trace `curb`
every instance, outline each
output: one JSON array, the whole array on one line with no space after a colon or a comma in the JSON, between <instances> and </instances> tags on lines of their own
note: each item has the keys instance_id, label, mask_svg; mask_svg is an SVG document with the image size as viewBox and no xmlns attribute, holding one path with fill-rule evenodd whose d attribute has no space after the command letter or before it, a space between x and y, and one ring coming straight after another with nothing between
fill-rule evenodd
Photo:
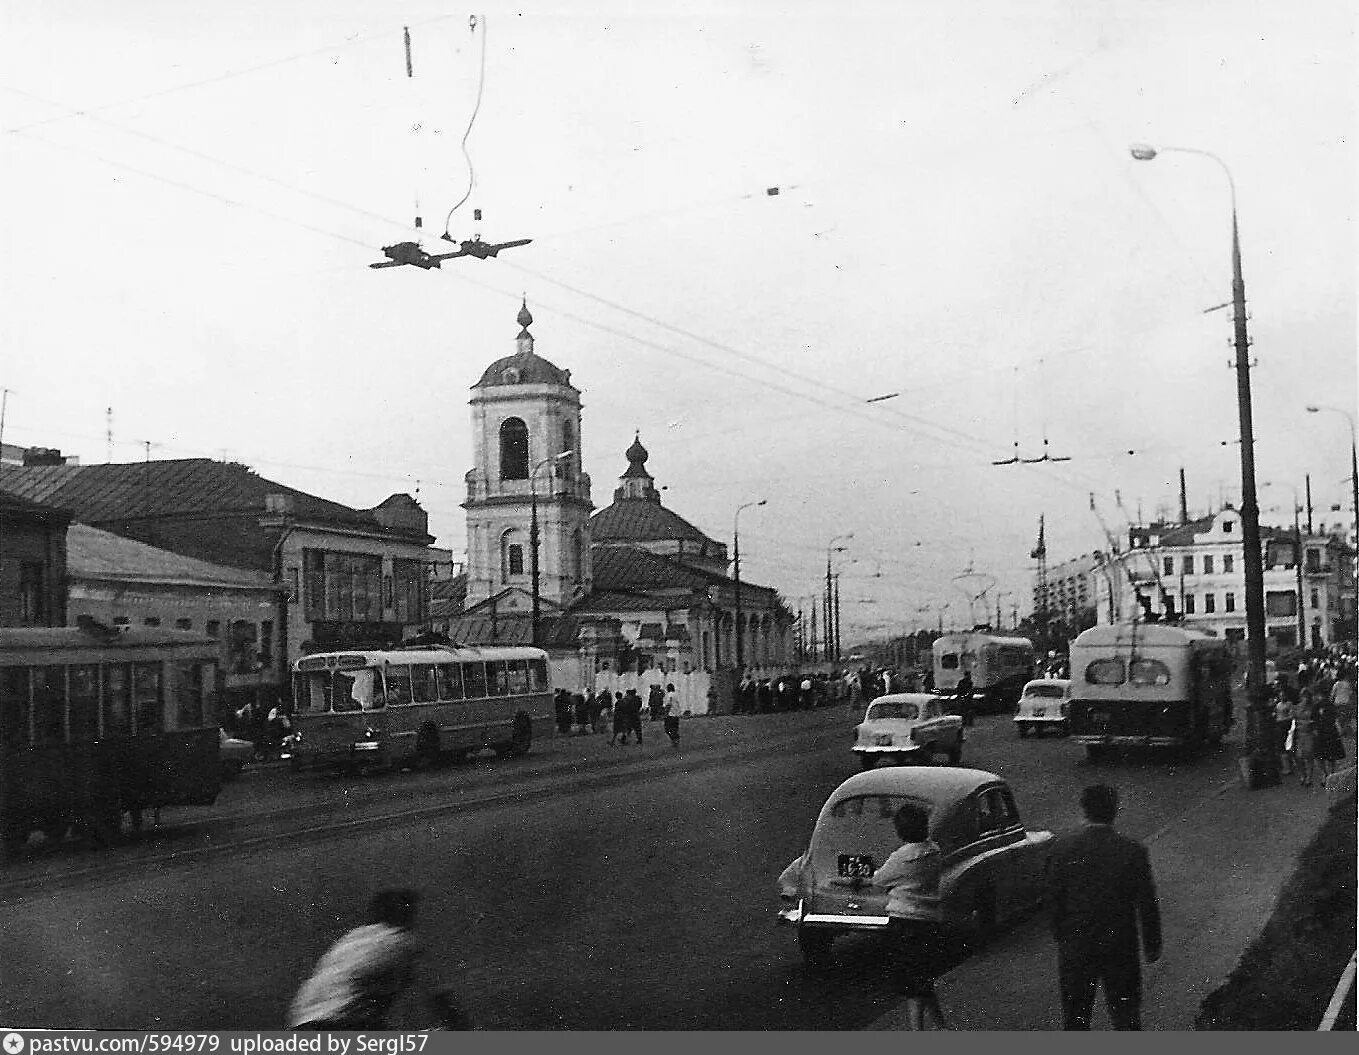
<instances>
[{"instance_id":1,"label":"curb","mask_svg":"<svg viewBox=\"0 0 1359 1055\"><path fill-rule=\"evenodd\" d=\"M1353 986L1356 974L1356 959L1359 955L1359 949L1350 958L1341 976L1317 1031L1330 1031L1335 1029L1336 1022L1343 1008L1345 1001Z\"/></svg>"}]
</instances>

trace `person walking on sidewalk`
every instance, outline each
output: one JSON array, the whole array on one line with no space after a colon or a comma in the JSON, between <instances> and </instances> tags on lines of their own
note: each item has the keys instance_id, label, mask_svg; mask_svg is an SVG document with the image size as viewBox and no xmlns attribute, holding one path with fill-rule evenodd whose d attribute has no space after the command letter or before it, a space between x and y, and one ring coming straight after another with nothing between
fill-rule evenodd
<instances>
[{"instance_id":1,"label":"person walking on sidewalk","mask_svg":"<svg viewBox=\"0 0 1359 1055\"><path fill-rule=\"evenodd\" d=\"M681 706L678 694L673 684L667 684L665 688L664 703L664 730L674 746L678 747L680 736L680 716Z\"/></svg>"},{"instance_id":2,"label":"person walking on sidewalk","mask_svg":"<svg viewBox=\"0 0 1359 1055\"><path fill-rule=\"evenodd\" d=\"M1300 786L1307 787L1313 786L1314 771L1316 766L1317 728L1317 708L1315 699L1311 688L1303 688L1294 712L1293 735L1292 749L1295 757Z\"/></svg>"},{"instance_id":3,"label":"person walking on sidewalk","mask_svg":"<svg viewBox=\"0 0 1359 1055\"><path fill-rule=\"evenodd\" d=\"M627 722L624 733L624 742L628 732L635 734L637 744L641 745L643 741L642 720L643 701L635 689L628 689L624 696L622 704Z\"/></svg>"},{"instance_id":4,"label":"person walking on sidewalk","mask_svg":"<svg viewBox=\"0 0 1359 1055\"><path fill-rule=\"evenodd\" d=\"M1140 1030L1141 980L1139 948L1148 963L1156 963L1162 952L1161 922L1148 852L1141 843L1114 830L1118 801L1116 789L1102 784L1086 787L1080 798L1086 821L1084 827L1059 839L1051 856L1044 898L1058 949L1059 986L1065 1030L1089 1030L1096 986L1102 982L1110 1019L1116 1030Z\"/></svg>"}]
</instances>

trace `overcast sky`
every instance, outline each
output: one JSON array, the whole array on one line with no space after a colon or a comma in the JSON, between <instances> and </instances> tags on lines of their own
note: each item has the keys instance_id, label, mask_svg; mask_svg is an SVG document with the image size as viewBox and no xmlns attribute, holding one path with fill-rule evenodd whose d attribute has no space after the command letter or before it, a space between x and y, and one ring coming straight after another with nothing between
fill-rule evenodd
<instances>
[{"instance_id":1,"label":"overcast sky","mask_svg":"<svg viewBox=\"0 0 1359 1055\"><path fill-rule=\"evenodd\" d=\"M463 478L472 458L468 390L489 362L513 351L519 296L527 294L539 354L569 370L584 395L583 455L597 507L608 504L637 428L668 506L728 543L737 505L768 498L741 516L743 575L797 598L818 588L831 536L852 531L841 588L848 635L935 623L920 607L950 601L955 624L988 574L1027 611L1037 517L1046 513L1051 561L1091 551L1137 516L1176 511L1178 468L1187 469L1192 513L1240 497L1230 310L1206 311L1230 299L1230 194L1221 169L1205 157L1168 152L1150 164L1128 157L1132 141L1216 152L1235 177L1253 341L1257 458L1265 522L1291 520L1289 487L1310 472L1321 521L1347 496L1347 422L1307 403L1356 409L1354 16L1347 0L1288 4L1209 0L674 5L673 12L637 15L633 4L569 3L475 11L439 2L8 2L0 35L0 290L0 385L11 389L4 440L107 460L105 407L113 407L113 458L231 457L291 486L363 508L417 487L440 545L464 552ZM455 236L535 240L492 261L450 260L441 271L369 270L382 245L409 236L417 200L433 245L470 175L459 146L475 105L484 40L482 105L467 141L476 183L450 224ZM993 459L1040 456L1045 435L1062 464L992 467ZM410 25L414 78L405 77L401 26Z\"/></svg>"}]
</instances>

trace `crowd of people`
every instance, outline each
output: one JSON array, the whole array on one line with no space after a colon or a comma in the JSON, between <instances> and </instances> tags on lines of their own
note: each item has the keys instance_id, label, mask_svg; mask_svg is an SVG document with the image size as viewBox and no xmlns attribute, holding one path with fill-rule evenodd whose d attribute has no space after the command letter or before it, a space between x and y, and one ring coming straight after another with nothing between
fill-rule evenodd
<instances>
[{"instance_id":1,"label":"crowd of people","mask_svg":"<svg viewBox=\"0 0 1359 1055\"><path fill-rule=\"evenodd\" d=\"M610 731L610 745L628 743L631 736L637 744L643 743L643 713L647 714L651 722L661 722L665 733L672 744L678 745L680 737L679 725L682 709L674 684L654 684L648 690L648 698L644 702L635 687L611 693L607 688L600 689L594 696L557 689L554 694L554 710L557 729L561 735L588 735Z\"/></svg>"},{"instance_id":2,"label":"crowd of people","mask_svg":"<svg viewBox=\"0 0 1359 1055\"><path fill-rule=\"evenodd\" d=\"M1337 649L1304 659L1294 673L1280 673L1271 685L1276 744L1283 775L1296 775L1301 787L1323 787L1327 778L1334 774L1345 757L1343 737L1353 735L1355 730L1356 678L1355 656Z\"/></svg>"}]
</instances>

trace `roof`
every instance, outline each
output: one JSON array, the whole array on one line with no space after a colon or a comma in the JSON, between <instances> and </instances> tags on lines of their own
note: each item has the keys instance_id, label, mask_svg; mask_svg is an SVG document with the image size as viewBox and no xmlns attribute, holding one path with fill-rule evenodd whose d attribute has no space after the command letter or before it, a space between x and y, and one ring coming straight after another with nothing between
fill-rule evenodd
<instances>
[{"instance_id":1,"label":"roof","mask_svg":"<svg viewBox=\"0 0 1359 1055\"><path fill-rule=\"evenodd\" d=\"M263 478L243 464L202 459L181 459L140 462L66 466L6 467L0 474L0 489L35 501L56 503L72 509L78 519L89 523L117 519L230 511L266 512L266 495L282 495L289 500L289 511L294 517L331 521L385 532L371 511L354 509Z\"/></svg>"},{"instance_id":2,"label":"roof","mask_svg":"<svg viewBox=\"0 0 1359 1055\"><path fill-rule=\"evenodd\" d=\"M591 551L594 590L602 592L635 592L639 589L703 589L712 584L732 582L723 576L700 570L639 548L627 546L594 546Z\"/></svg>"},{"instance_id":3,"label":"roof","mask_svg":"<svg viewBox=\"0 0 1359 1055\"><path fill-rule=\"evenodd\" d=\"M448 634L457 647L495 645L529 645L531 641L532 616L528 614L500 614L494 620L484 615L457 616L451 619ZM569 615L551 617L543 616L540 620L540 648L576 650L581 621Z\"/></svg>"},{"instance_id":4,"label":"roof","mask_svg":"<svg viewBox=\"0 0 1359 1055\"><path fill-rule=\"evenodd\" d=\"M619 591L594 591L573 608L571 612L580 614L595 613L653 611L672 606L665 601L643 593L631 593Z\"/></svg>"},{"instance_id":5,"label":"roof","mask_svg":"<svg viewBox=\"0 0 1359 1055\"><path fill-rule=\"evenodd\" d=\"M462 572L450 578L431 580L430 588L429 618L433 620L444 619L458 614L465 608L467 587L467 574Z\"/></svg>"},{"instance_id":6,"label":"roof","mask_svg":"<svg viewBox=\"0 0 1359 1055\"><path fill-rule=\"evenodd\" d=\"M514 384L543 383L570 386L570 374L531 350L518 352L497 360L488 366L474 388ZM507 371L517 372L506 376Z\"/></svg>"},{"instance_id":7,"label":"roof","mask_svg":"<svg viewBox=\"0 0 1359 1055\"><path fill-rule=\"evenodd\" d=\"M870 770L851 776L828 796L827 804L852 795L916 793L936 801L942 797L950 798L969 794L981 786L1001 781L1001 778L990 772L958 767L924 767L914 766Z\"/></svg>"},{"instance_id":8,"label":"roof","mask_svg":"<svg viewBox=\"0 0 1359 1055\"><path fill-rule=\"evenodd\" d=\"M1137 645L1145 647L1183 645L1192 642L1220 642L1216 639L1191 629L1162 623L1130 623L1126 622L1113 625L1101 625L1084 630L1071 644L1071 648L1130 645L1135 637Z\"/></svg>"},{"instance_id":9,"label":"roof","mask_svg":"<svg viewBox=\"0 0 1359 1055\"><path fill-rule=\"evenodd\" d=\"M274 589L275 585L266 574L221 565L185 556L76 522L67 531L67 570L70 577L115 580L171 585L210 586L252 589Z\"/></svg>"},{"instance_id":10,"label":"roof","mask_svg":"<svg viewBox=\"0 0 1359 1055\"><path fill-rule=\"evenodd\" d=\"M716 545L714 541L682 517L655 501L641 498L620 498L591 516L591 533L594 541L637 541L684 540Z\"/></svg>"}]
</instances>

